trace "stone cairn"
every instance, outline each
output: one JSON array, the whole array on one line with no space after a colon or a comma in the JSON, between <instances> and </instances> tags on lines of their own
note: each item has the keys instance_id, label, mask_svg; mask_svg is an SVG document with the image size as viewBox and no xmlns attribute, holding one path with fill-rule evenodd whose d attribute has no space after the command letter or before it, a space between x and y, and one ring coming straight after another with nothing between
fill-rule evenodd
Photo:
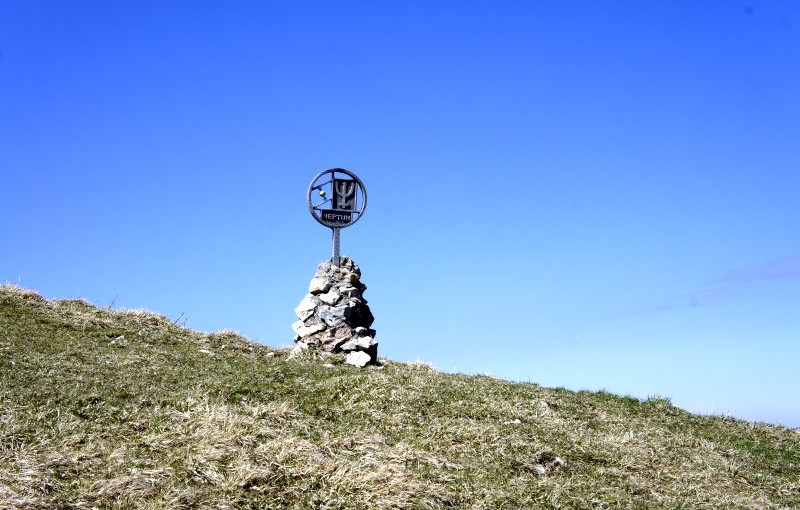
<instances>
[{"instance_id":1,"label":"stone cairn","mask_svg":"<svg viewBox=\"0 0 800 510\"><path fill-rule=\"evenodd\" d=\"M295 333L294 342L300 349L317 348L330 353L345 353L345 362L360 367L370 364L377 364L377 343L374 339L376 332L370 328L374 320L363 294L367 287L360 281L361 271L354 261L345 256L341 258L338 268L329 261L321 262L309 286L309 291L296 308L295 313L299 320L291 325Z\"/></svg>"}]
</instances>

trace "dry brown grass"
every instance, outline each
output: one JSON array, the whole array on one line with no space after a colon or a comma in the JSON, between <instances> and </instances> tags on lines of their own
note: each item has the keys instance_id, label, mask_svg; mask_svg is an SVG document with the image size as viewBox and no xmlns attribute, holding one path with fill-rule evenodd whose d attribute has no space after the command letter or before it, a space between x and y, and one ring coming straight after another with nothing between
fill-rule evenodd
<instances>
[{"instance_id":1,"label":"dry brown grass","mask_svg":"<svg viewBox=\"0 0 800 510\"><path fill-rule=\"evenodd\" d=\"M684 508L779 509L800 508L800 437L796 431L774 426L687 414L660 397L644 401L602 393L572 392L482 377L442 374L424 363L402 364L389 362L384 370L359 370L308 352L290 359L288 352L250 343L232 332L197 333L150 312L105 310L77 300L48 301L25 289L4 286L0 290L0 509L22 509L361 508Z\"/></svg>"}]
</instances>

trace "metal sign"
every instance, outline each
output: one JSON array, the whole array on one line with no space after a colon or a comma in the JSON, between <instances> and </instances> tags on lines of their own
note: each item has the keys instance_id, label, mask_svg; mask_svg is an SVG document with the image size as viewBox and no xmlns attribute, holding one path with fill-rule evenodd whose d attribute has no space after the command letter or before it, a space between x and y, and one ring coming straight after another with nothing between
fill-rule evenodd
<instances>
[{"instance_id":1,"label":"metal sign","mask_svg":"<svg viewBox=\"0 0 800 510\"><path fill-rule=\"evenodd\" d=\"M361 180L354 174L347 170L339 168L333 168L320 173L314 178L309 186L307 200L309 209L313 217L320 223L330 228L344 228L353 224L363 215L367 202L367 196L365 188Z\"/></svg>"},{"instance_id":2,"label":"metal sign","mask_svg":"<svg viewBox=\"0 0 800 510\"><path fill-rule=\"evenodd\" d=\"M311 182L308 189L307 200L309 211L316 221L333 230L333 262L336 267L339 263L339 249L340 229L352 225L362 217L367 203L367 196L365 188L362 182L356 175L349 171L341 168L333 168L319 173Z\"/></svg>"}]
</instances>

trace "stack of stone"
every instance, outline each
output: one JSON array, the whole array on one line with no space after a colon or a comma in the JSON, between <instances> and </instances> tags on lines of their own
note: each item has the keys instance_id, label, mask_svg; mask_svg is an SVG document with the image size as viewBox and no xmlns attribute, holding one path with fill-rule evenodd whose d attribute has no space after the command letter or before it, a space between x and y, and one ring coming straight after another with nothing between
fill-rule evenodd
<instances>
[{"instance_id":1,"label":"stack of stone","mask_svg":"<svg viewBox=\"0 0 800 510\"><path fill-rule=\"evenodd\" d=\"M295 310L298 320L291 325L295 333L294 342L301 348L318 348L331 353L344 353L346 362L359 367L377 363L377 343L374 339L376 331L370 328L374 318L363 296L366 286L360 281L361 273L359 267L348 257L341 257L339 267L333 266L329 260L320 264L310 284L308 293L302 300Z\"/></svg>"}]
</instances>

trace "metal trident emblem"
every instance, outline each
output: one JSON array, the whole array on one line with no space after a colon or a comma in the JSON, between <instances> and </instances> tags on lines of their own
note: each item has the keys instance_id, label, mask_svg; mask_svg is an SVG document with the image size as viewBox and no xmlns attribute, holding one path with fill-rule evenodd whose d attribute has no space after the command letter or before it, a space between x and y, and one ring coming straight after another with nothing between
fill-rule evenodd
<instances>
[{"instance_id":1,"label":"metal trident emblem","mask_svg":"<svg viewBox=\"0 0 800 510\"><path fill-rule=\"evenodd\" d=\"M355 198L354 194L355 190L355 182L350 182L338 180L335 180L335 191L338 198L336 206L336 209L347 210L353 210L355 207ZM349 200L348 198L352 196Z\"/></svg>"}]
</instances>

